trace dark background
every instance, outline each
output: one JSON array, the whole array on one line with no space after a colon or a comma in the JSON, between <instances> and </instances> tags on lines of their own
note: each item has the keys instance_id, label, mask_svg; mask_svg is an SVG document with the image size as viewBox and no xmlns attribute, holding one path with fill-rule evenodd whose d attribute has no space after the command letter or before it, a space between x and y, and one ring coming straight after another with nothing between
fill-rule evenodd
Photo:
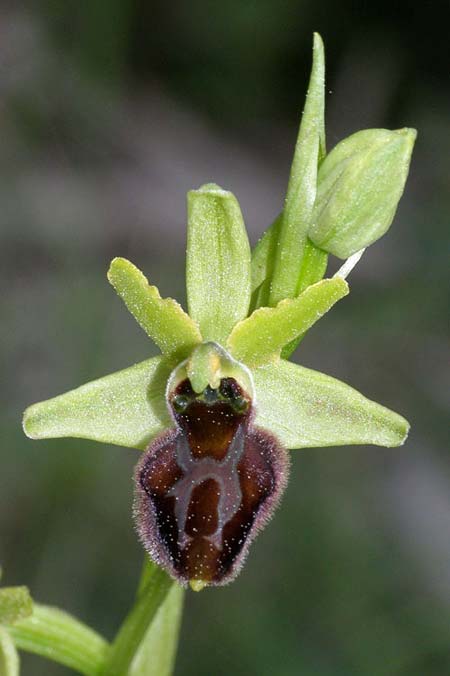
<instances>
[{"instance_id":1,"label":"dark background","mask_svg":"<svg viewBox=\"0 0 450 676\"><path fill-rule=\"evenodd\" d=\"M450 480L446 408L448 226L450 214L449 57L447 3L362 3L303 0L152 2L121 0L47 3L1 3L0 12L0 324L1 345L0 556L5 584L29 584L35 599L63 606L112 637L132 598L143 554L131 526L133 451L79 440L29 441L21 434L20 417L25 406L155 354L152 346L109 287L104 274L113 255L129 256L163 292L184 301L185 192L212 180L232 190L239 197L253 244L281 207L309 73L313 29L323 34L327 57L327 146L360 128L413 126L419 130L409 181L391 232L367 252L350 279L352 294L310 332L296 355L301 363L335 375L406 416L413 423L410 439L403 449L353 447L293 452L292 480L275 519L255 544L243 573L230 588L188 594L176 676L444 676L450 673ZM24 655L24 674L39 676L68 673L64 668Z\"/></svg>"}]
</instances>

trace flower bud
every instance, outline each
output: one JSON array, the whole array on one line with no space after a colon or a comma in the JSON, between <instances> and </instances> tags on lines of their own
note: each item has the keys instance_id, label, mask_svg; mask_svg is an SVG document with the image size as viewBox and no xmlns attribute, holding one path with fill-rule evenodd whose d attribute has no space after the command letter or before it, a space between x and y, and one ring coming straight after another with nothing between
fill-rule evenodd
<instances>
[{"instance_id":1,"label":"flower bud","mask_svg":"<svg viewBox=\"0 0 450 676\"><path fill-rule=\"evenodd\" d=\"M356 133L339 143L325 159L319 170L317 195L308 235L315 245L340 258L346 258L380 238L387 230L392 222L398 203L403 191L409 167L412 150L416 136L416 130L406 128L394 131L381 129L365 130Z\"/></svg>"}]
</instances>

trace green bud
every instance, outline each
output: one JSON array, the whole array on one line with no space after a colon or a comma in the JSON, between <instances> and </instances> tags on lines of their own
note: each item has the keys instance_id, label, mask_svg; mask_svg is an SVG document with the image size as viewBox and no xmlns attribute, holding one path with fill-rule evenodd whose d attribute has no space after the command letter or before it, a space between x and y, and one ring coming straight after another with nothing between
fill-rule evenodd
<instances>
[{"instance_id":1,"label":"green bud","mask_svg":"<svg viewBox=\"0 0 450 676\"><path fill-rule=\"evenodd\" d=\"M317 195L308 235L315 245L336 256L344 259L376 241L387 231L392 221L406 181L416 133L414 129L407 128L394 131L381 129L365 130L356 133L339 143L324 160L319 170Z\"/></svg>"},{"instance_id":2,"label":"green bud","mask_svg":"<svg viewBox=\"0 0 450 676\"><path fill-rule=\"evenodd\" d=\"M32 614L33 610L33 603L28 589L22 585L15 587L7 587L0 589L0 624L9 624L21 619L25 618Z\"/></svg>"}]
</instances>

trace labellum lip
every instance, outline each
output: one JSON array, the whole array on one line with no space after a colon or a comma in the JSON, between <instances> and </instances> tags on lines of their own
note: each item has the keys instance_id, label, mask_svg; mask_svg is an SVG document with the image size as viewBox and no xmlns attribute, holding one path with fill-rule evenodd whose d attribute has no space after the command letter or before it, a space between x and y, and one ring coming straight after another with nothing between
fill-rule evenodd
<instances>
[{"instance_id":1,"label":"labellum lip","mask_svg":"<svg viewBox=\"0 0 450 676\"><path fill-rule=\"evenodd\" d=\"M162 434L151 443L137 466L135 476L135 516L138 533L151 558L184 586L189 583L195 591L209 585L223 585L234 579L242 566L251 542L273 514L287 482L289 464L287 454L273 435L253 425L253 405L251 399L234 378L222 378L217 389L209 387L199 394L195 393L188 379L183 380L167 397L177 427Z\"/></svg>"}]
</instances>

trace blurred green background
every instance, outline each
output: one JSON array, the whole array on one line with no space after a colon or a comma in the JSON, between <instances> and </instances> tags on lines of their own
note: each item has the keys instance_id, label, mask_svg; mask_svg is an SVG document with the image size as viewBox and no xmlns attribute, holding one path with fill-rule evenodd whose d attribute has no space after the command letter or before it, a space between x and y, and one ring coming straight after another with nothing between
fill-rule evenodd
<instances>
[{"instance_id":1,"label":"blurred green background","mask_svg":"<svg viewBox=\"0 0 450 676\"><path fill-rule=\"evenodd\" d=\"M446 406L448 225L450 216L450 162L447 3L365 3L298 0L151 2L119 0L61 3L49 0L37 4L3 2L0 8L0 302L1 349L0 552L5 584L29 584L36 599L64 607L112 637L132 598L143 555L131 524L133 451L76 440L30 442L21 434L20 417L25 406L155 354L152 346L109 287L104 274L113 255L127 256L143 269L164 294L184 299L185 192L211 179L234 191L241 203L253 244L280 210L309 73L313 29L322 32L327 52L327 131L329 147L359 128L413 126L420 130L409 181L391 232L369 250L351 277L352 294L309 334L295 355L301 363L336 376L405 415L414 424L407 446L396 450L355 447L294 452L291 481L280 510L255 545L243 573L230 588L188 594L176 672L178 676L442 676L450 673L450 482ZM70 672L35 657L23 656L24 676L51 676Z\"/></svg>"}]
</instances>

